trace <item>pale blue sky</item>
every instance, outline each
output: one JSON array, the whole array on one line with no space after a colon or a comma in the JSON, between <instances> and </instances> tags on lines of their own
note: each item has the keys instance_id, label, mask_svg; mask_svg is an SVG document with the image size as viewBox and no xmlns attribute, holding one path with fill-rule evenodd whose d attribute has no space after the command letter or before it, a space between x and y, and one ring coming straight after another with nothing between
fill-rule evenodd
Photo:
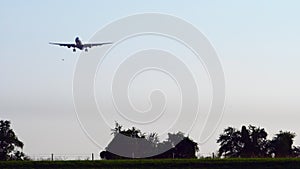
<instances>
[{"instance_id":1,"label":"pale blue sky","mask_svg":"<svg viewBox=\"0 0 300 169\"><path fill-rule=\"evenodd\" d=\"M226 80L227 91L227 101L223 119L214 137L206 144L201 147L202 153L210 153L218 148L215 140L220 132L229 125L239 127L243 124L252 124L264 127L272 135L281 129L293 131L300 135L299 122L300 104L300 81L299 77L300 71L300 21L299 1L185 1L164 1L66 1L6 1L1 3L0 10L0 35L1 39L0 62L0 118L10 119L16 132L25 145L24 153L33 154L45 154L52 153L68 154L97 153L101 151L87 139L80 128L75 116L72 100L72 77L76 61L80 53L74 53L69 49L47 45L49 41L73 42L76 35L87 41L94 33L107 24L123 17L137 13L152 12L164 13L176 16L191 23L207 36L216 49L223 66ZM296 140L296 144L300 146L300 136ZM64 58L64 63L60 60Z\"/></svg>"}]
</instances>

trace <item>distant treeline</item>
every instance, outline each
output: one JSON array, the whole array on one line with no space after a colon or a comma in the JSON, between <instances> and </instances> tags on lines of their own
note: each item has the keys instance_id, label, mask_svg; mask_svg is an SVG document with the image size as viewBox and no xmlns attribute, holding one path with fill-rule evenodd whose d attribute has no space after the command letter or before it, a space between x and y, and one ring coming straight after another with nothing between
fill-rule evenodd
<instances>
[{"instance_id":1,"label":"distant treeline","mask_svg":"<svg viewBox=\"0 0 300 169\"><path fill-rule=\"evenodd\" d=\"M217 141L220 145L220 147L218 151L218 155L224 157L283 157L300 157L300 147L293 145L296 134L292 132L288 131L279 131L271 140L267 139L268 135L264 128L254 127L256 126L249 125L248 127L242 126L241 130L231 127L226 128L222 134L219 137Z\"/></svg>"},{"instance_id":2,"label":"distant treeline","mask_svg":"<svg viewBox=\"0 0 300 169\"><path fill-rule=\"evenodd\" d=\"M195 154L199 151L198 144L188 137L184 136L184 133L180 132L173 134L168 132L168 138L164 141L160 142L157 133L151 133L147 135L134 127L130 129L123 129L120 124L116 123L115 128L111 130L114 137L105 150L100 153L100 157L103 159L120 159L143 158L149 158L153 159L160 158L196 158ZM294 139L296 135L292 132L286 131L281 131L270 140L266 139L268 135L265 129L249 125L248 127L242 126L241 130L231 127L226 128L223 133L219 137L217 142L220 146L216 157L228 158L233 157L253 158L270 157L300 157L300 147L293 146Z\"/></svg>"},{"instance_id":3,"label":"distant treeline","mask_svg":"<svg viewBox=\"0 0 300 169\"><path fill-rule=\"evenodd\" d=\"M116 123L112 133L114 137L105 150L100 153L100 157L103 159L131 159L135 158L150 159L179 158L197 158L195 153L199 151L198 144L182 132L172 133L168 133L168 137L165 141L160 141L157 133L146 134L133 127L129 129L124 129L120 124ZM220 146L216 157L225 158L239 157L246 158L260 158L273 157L277 158L288 157L300 157L300 147L293 145L296 134L289 131L280 131L271 139L267 139L268 135L264 128L260 128L255 126L250 125L247 127L242 125L241 130L231 127L226 128L216 141ZM31 160L21 151L24 145L23 142L19 140L10 126L10 121L4 120L0 120L0 161L15 160Z\"/></svg>"}]
</instances>

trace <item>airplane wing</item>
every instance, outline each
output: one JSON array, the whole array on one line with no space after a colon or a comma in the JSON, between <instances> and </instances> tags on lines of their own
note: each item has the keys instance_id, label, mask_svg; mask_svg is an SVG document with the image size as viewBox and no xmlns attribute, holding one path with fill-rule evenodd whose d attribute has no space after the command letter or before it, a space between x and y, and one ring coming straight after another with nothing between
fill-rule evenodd
<instances>
[{"instance_id":1,"label":"airplane wing","mask_svg":"<svg viewBox=\"0 0 300 169\"><path fill-rule=\"evenodd\" d=\"M83 47L86 48L90 48L96 46L100 46L108 44L112 44L112 42L106 42L104 43L91 43L83 44Z\"/></svg>"},{"instance_id":2,"label":"airplane wing","mask_svg":"<svg viewBox=\"0 0 300 169\"><path fill-rule=\"evenodd\" d=\"M69 47L67 48L74 47L75 49L76 45L74 44L60 43L55 43L49 42L49 44L62 46Z\"/></svg>"}]
</instances>

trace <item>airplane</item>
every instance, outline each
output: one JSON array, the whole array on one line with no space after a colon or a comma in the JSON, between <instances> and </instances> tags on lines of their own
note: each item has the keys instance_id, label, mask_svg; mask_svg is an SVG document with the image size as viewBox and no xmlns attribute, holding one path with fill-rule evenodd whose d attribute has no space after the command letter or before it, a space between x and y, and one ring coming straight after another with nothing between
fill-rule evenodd
<instances>
[{"instance_id":1,"label":"airplane","mask_svg":"<svg viewBox=\"0 0 300 169\"><path fill-rule=\"evenodd\" d=\"M75 40L75 44L69 43L57 43L49 42L49 44L53 45L57 45L66 47L71 48L71 47L73 48L73 52L76 52L76 48L78 48L80 50L85 50L87 53L89 47L90 48L96 46L100 46L108 44L112 44L112 42L96 43L89 43L83 44L78 36L77 38L76 36Z\"/></svg>"}]
</instances>

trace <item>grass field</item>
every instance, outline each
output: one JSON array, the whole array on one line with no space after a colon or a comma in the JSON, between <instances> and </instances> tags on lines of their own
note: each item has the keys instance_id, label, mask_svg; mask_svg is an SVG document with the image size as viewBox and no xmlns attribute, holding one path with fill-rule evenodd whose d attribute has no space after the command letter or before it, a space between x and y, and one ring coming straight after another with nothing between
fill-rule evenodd
<instances>
[{"instance_id":1,"label":"grass field","mask_svg":"<svg viewBox=\"0 0 300 169\"><path fill-rule=\"evenodd\" d=\"M159 169L176 168L190 168L213 169L300 169L300 158L285 158L281 159L199 159L175 159L153 160L110 160L88 161L14 161L0 162L0 169L16 169L20 168L33 169L41 168L46 169L74 169L78 168L83 169L89 169L98 168L105 169L132 168L144 168L148 169L153 168Z\"/></svg>"}]
</instances>

